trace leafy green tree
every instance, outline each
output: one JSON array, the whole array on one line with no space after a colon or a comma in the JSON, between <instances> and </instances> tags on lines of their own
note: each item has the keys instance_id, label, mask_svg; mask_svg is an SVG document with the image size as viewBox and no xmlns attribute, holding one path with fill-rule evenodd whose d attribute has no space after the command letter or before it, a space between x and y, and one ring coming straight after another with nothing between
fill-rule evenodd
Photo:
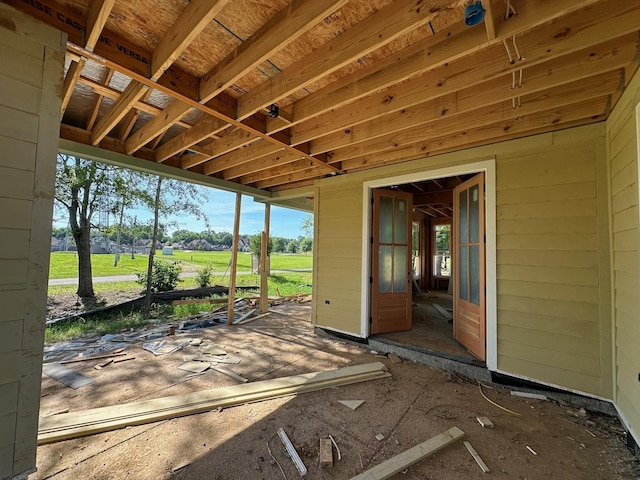
<instances>
[{"instance_id":1,"label":"leafy green tree","mask_svg":"<svg viewBox=\"0 0 640 480\"><path fill-rule=\"evenodd\" d=\"M285 239L281 237L272 237L273 247L273 251L276 253L284 253L285 251L286 246Z\"/></svg>"},{"instance_id":2,"label":"leafy green tree","mask_svg":"<svg viewBox=\"0 0 640 480\"><path fill-rule=\"evenodd\" d=\"M313 237L314 229L314 218L313 214L307 214L303 219L302 223L300 228L305 232L306 236L307 237L311 238Z\"/></svg>"},{"instance_id":3,"label":"leafy green tree","mask_svg":"<svg viewBox=\"0 0 640 480\"><path fill-rule=\"evenodd\" d=\"M313 241L310 237L305 237L300 241L299 246L300 251L306 253L311 252L313 248Z\"/></svg>"},{"instance_id":4,"label":"leafy green tree","mask_svg":"<svg viewBox=\"0 0 640 480\"><path fill-rule=\"evenodd\" d=\"M171 237L173 242L181 242L188 243L201 237L199 233L187 230L182 229L174 231Z\"/></svg>"},{"instance_id":5,"label":"leafy green tree","mask_svg":"<svg viewBox=\"0 0 640 480\"><path fill-rule=\"evenodd\" d=\"M152 201L147 198L148 206L154 213L152 241L147 268L147 284L144 309L145 315L149 315L151 304L152 282L154 265L155 247L158 241L160 218L166 218L177 212L188 214L204 221L208 228L208 220L202 208L206 201L206 194L204 188L188 183L156 176L148 183L147 191L156 191Z\"/></svg>"},{"instance_id":6,"label":"leafy green tree","mask_svg":"<svg viewBox=\"0 0 640 480\"><path fill-rule=\"evenodd\" d=\"M298 240L294 239L292 239L288 242L287 247L287 252L290 253L298 253L299 249L299 244Z\"/></svg>"},{"instance_id":7,"label":"leafy green tree","mask_svg":"<svg viewBox=\"0 0 640 480\"><path fill-rule=\"evenodd\" d=\"M77 248L78 268L78 284L77 295L82 298L93 297L94 293L92 279L91 253L91 238L92 222L97 212L101 209L106 209L108 205L108 199L113 190L113 183L114 167L109 166L77 157L58 153L57 160L57 172L55 194L55 204L67 210L70 228Z\"/></svg>"}]
</instances>

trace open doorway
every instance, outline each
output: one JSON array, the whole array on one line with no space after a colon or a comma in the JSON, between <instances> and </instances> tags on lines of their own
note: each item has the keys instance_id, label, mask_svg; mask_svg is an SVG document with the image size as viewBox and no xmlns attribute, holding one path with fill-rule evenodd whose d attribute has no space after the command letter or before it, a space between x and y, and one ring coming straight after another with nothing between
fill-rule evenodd
<instances>
[{"instance_id":1,"label":"open doorway","mask_svg":"<svg viewBox=\"0 0 640 480\"><path fill-rule=\"evenodd\" d=\"M376 340L405 345L432 354L473 364L483 365L488 364L487 345L492 358L495 338L487 339L487 327L485 222L486 204L484 171L480 170L389 185L370 189L372 196L395 196L411 207L411 213L406 216L407 225L399 222L403 216L400 212L381 220L379 205L373 201L371 213L371 261L372 269L370 297L372 310L370 334L376 336ZM380 286L376 278L397 278L398 295L403 292L411 305L406 321L396 320L397 329L391 328L379 329L376 325L377 305L388 305L387 301L379 299ZM381 243L378 235L387 235L395 228L401 228L403 238L407 231L410 238L397 249ZM379 260L385 251L390 260L386 262ZM408 271L400 271L405 264ZM401 318L399 307L396 316ZM496 328L488 328L492 334ZM403 253L407 259L400 259Z\"/></svg>"}]
</instances>

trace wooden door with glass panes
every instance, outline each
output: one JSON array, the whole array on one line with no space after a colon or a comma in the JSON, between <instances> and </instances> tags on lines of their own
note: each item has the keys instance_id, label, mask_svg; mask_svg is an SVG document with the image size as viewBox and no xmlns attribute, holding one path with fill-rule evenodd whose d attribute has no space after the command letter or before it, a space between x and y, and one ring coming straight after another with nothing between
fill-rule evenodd
<instances>
[{"instance_id":1,"label":"wooden door with glass panes","mask_svg":"<svg viewBox=\"0 0 640 480\"><path fill-rule=\"evenodd\" d=\"M455 272L453 276L455 284L454 293L454 338L482 360L486 358L485 282L485 214L484 174L480 173L454 189L454 251Z\"/></svg>"},{"instance_id":2,"label":"wooden door with glass panes","mask_svg":"<svg viewBox=\"0 0 640 480\"><path fill-rule=\"evenodd\" d=\"M373 206L372 258L372 285L371 334L401 331L411 329L412 301L411 231L412 225L412 194L393 190L374 189Z\"/></svg>"}]
</instances>

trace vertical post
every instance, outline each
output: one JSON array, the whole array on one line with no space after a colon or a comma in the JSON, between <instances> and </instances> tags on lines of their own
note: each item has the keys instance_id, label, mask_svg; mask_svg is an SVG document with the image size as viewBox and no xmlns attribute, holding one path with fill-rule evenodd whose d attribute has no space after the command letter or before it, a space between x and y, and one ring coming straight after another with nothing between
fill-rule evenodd
<instances>
[{"instance_id":1,"label":"vertical post","mask_svg":"<svg viewBox=\"0 0 640 480\"><path fill-rule=\"evenodd\" d=\"M268 248L270 221L270 204L266 202L265 207L264 232L262 232L261 243L261 247L260 266L261 270L260 297L260 312L264 313L268 312Z\"/></svg>"},{"instance_id":2,"label":"vertical post","mask_svg":"<svg viewBox=\"0 0 640 480\"><path fill-rule=\"evenodd\" d=\"M241 207L241 200L242 196L241 193L237 193L236 196L235 212L234 217L234 225L232 249L231 265L230 280L228 296L228 325L232 325L233 323L236 278L237 266L237 258L239 238L239 231Z\"/></svg>"}]
</instances>

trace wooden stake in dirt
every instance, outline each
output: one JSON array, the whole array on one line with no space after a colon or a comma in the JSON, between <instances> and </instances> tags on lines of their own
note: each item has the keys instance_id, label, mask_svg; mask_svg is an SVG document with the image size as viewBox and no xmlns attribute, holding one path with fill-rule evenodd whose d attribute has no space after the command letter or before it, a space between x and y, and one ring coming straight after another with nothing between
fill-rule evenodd
<instances>
[{"instance_id":1,"label":"wooden stake in dirt","mask_svg":"<svg viewBox=\"0 0 640 480\"><path fill-rule=\"evenodd\" d=\"M241 207L241 201L242 195L238 192L236 195L236 199L234 219L234 227L232 248L229 293L228 310L227 315L228 321L228 325L233 325L234 303L237 266L237 259L239 236L240 217Z\"/></svg>"},{"instance_id":2,"label":"wooden stake in dirt","mask_svg":"<svg viewBox=\"0 0 640 480\"><path fill-rule=\"evenodd\" d=\"M352 478L351 480L382 480L387 479L417 462L433 454L454 442L460 439L464 436L464 432L456 427L452 428L422 443L417 445L406 451Z\"/></svg>"}]
</instances>

